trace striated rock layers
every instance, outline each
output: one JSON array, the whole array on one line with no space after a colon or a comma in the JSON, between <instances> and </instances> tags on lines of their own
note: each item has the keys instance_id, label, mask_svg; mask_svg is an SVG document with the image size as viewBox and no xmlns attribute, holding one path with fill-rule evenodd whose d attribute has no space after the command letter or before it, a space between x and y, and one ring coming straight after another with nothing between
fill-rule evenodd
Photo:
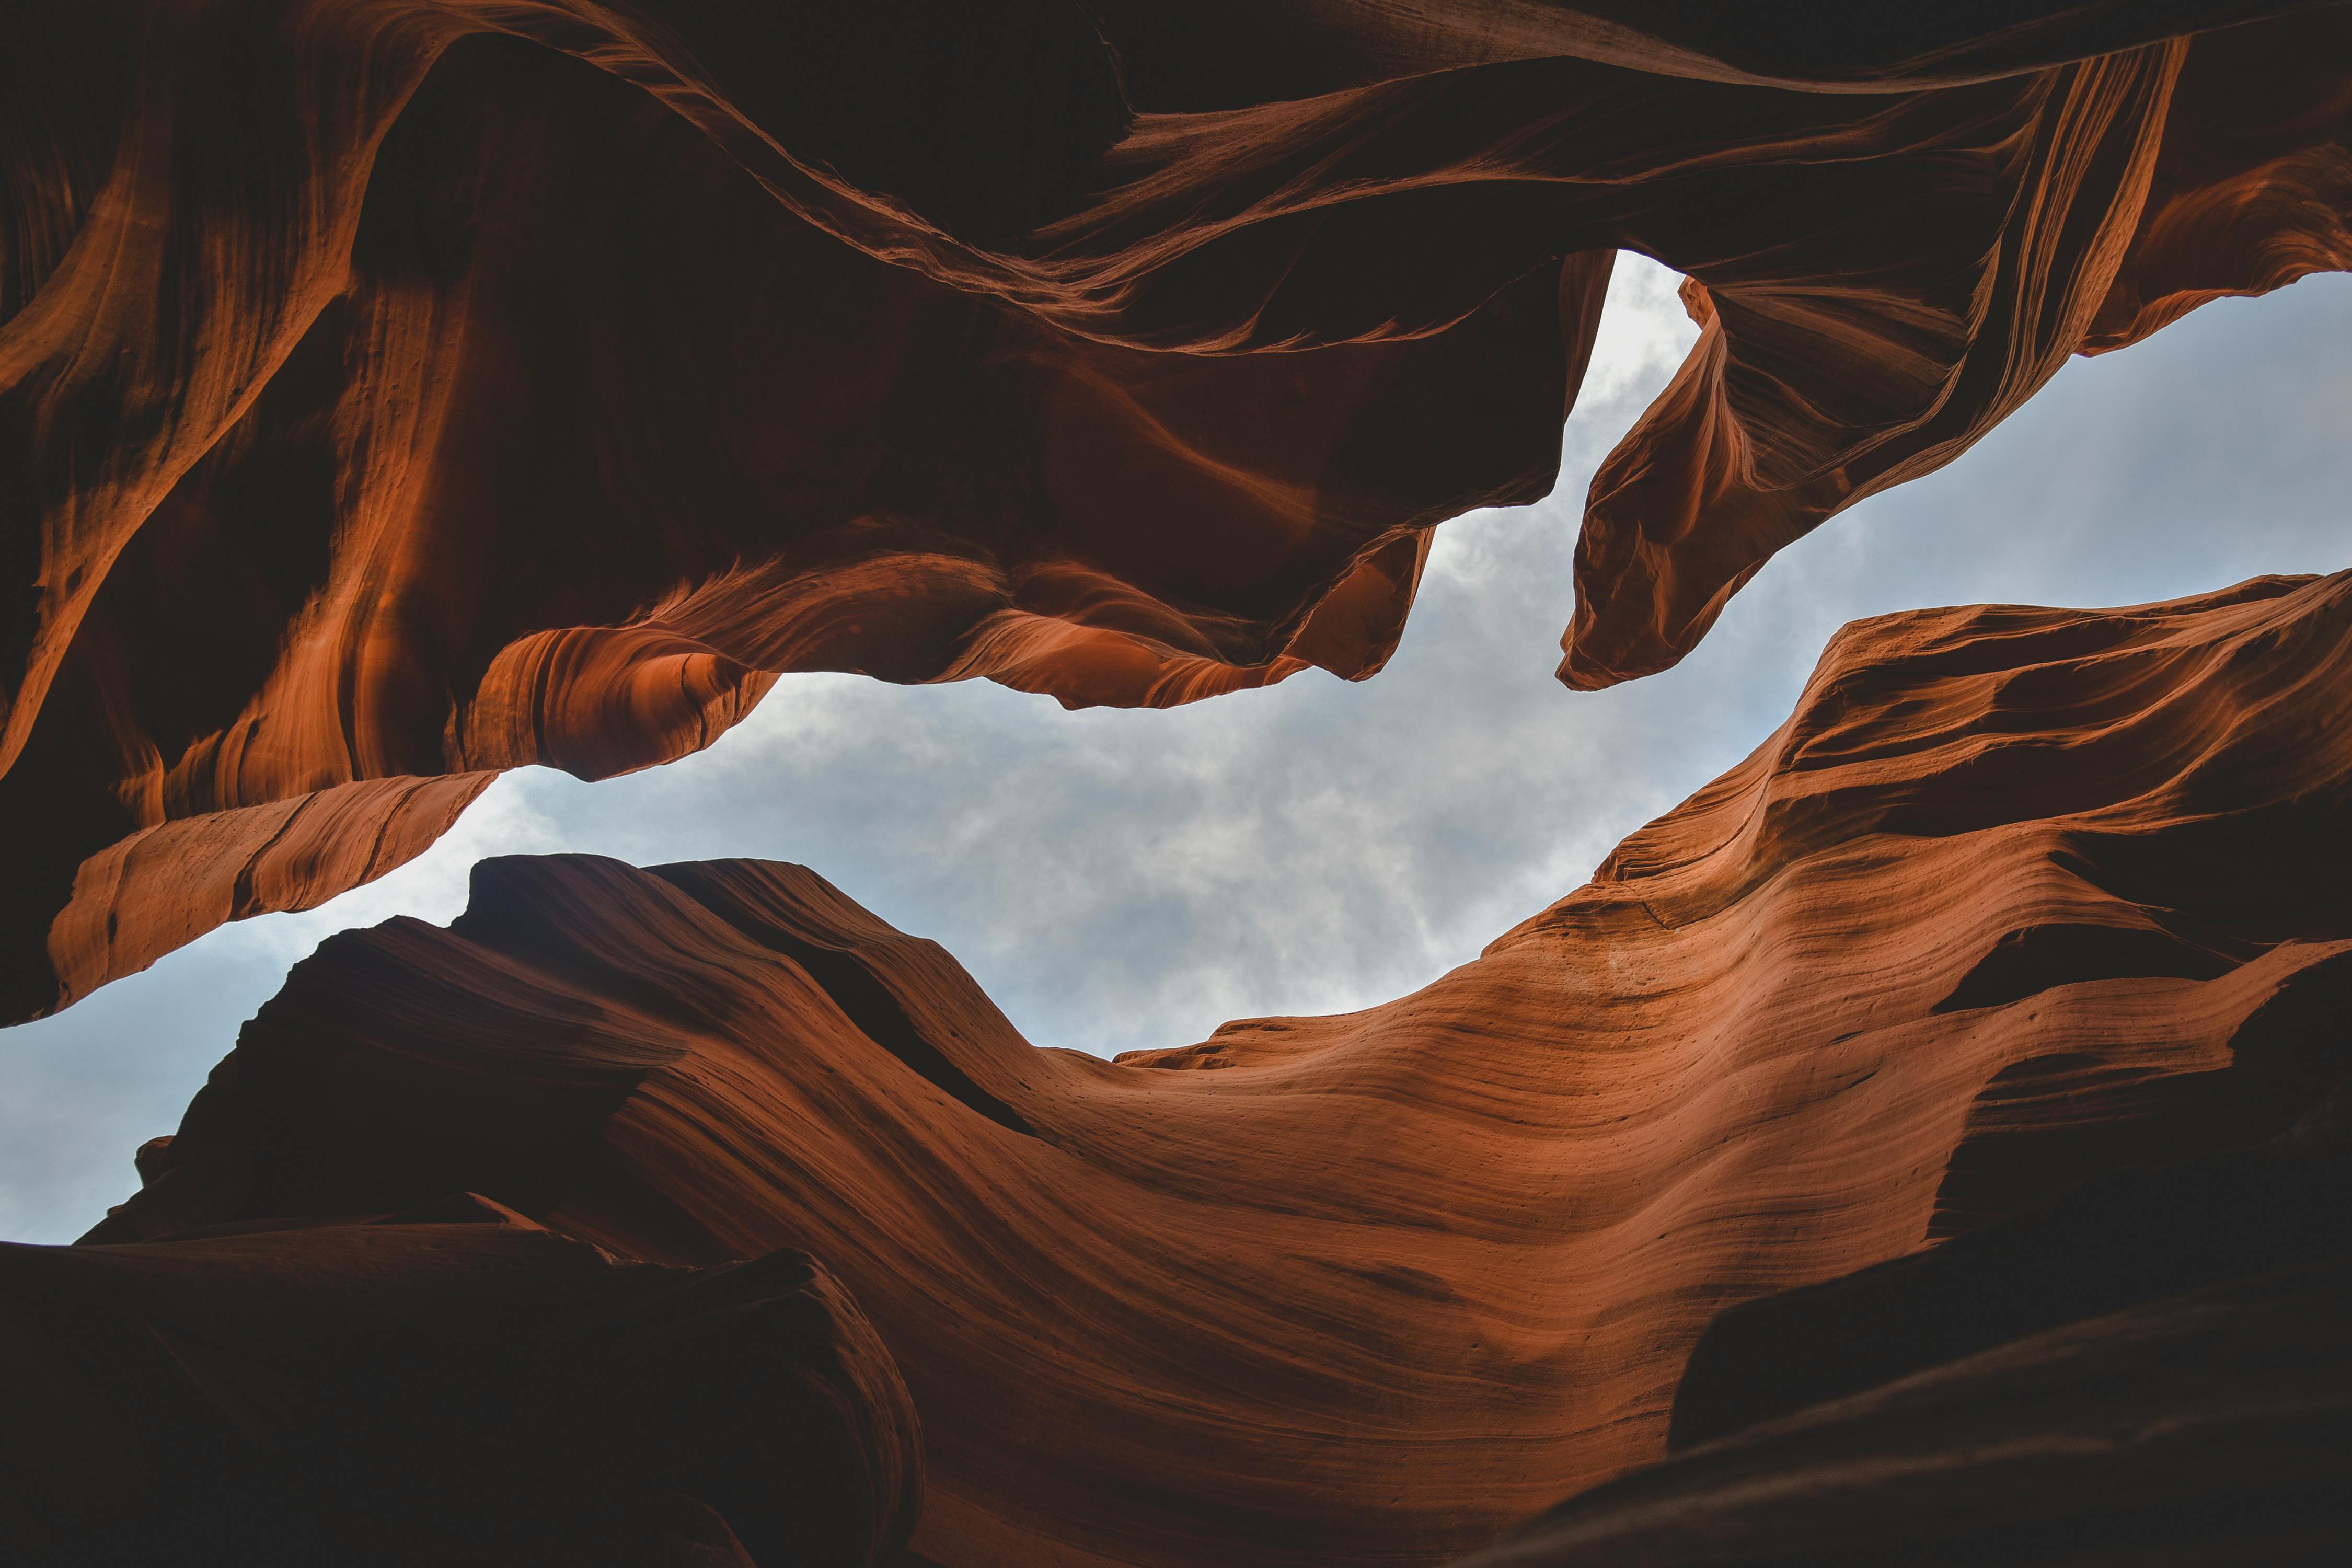
<instances>
[{"instance_id":1,"label":"striated rock layers","mask_svg":"<svg viewBox=\"0 0 2352 1568\"><path fill-rule=\"evenodd\" d=\"M1795 715L1748 760L1619 847L1589 884L1419 993L1356 1016L1236 1022L1200 1045L1108 1061L1028 1047L941 949L889 929L803 868L743 861L635 868L582 856L484 862L468 911L445 931L404 919L330 939L249 1024L173 1137L142 1151L144 1188L61 1259L172 1259L219 1226L388 1215L472 1192L613 1257L703 1270L793 1247L823 1260L888 1346L920 1415L927 1483L911 1559L953 1568L1434 1563L1680 1441L1701 1442L1952 1362L1958 1378L1826 1417L1849 1450L1932 1428L1905 1413L1942 1399L1983 1431L2025 1386L2089 1388L2105 1374L2032 1339L2107 1313L2154 1312L2139 1340L2210 1351L2211 1316L2147 1302L2216 1289L2291 1338L2250 1373L2049 1397L2066 1415L2147 1422L2224 1383L2259 1403L2316 1321L2341 1323L2342 1277L2263 1238L2343 1208L2265 1202L2263 1144L2307 1119L2345 1058L2313 1042L2352 1006L2352 574L2116 611L1982 607L1895 615L1850 626L1830 647ZM2141 1166L2207 1158L2240 1173L2116 1201L2139 1231L2098 1218L2099 1187ZM1692 1348L1723 1310L1903 1258L1935 1240L1929 1277L1870 1275L1722 1320L1676 1404ZM2220 1261L2160 1237L2233 1192L2242 1245ZM2313 1385L2341 1394L2341 1344L2307 1358ZM2089 1181L2090 1220L2035 1207ZM1676 1464L1787 1465L1703 1446ZM1643 1552L1515 1560L1643 1562Z\"/></svg>"},{"instance_id":2,"label":"striated rock layers","mask_svg":"<svg viewBox=\"0 0 2352 1568\"><path fill-rule=\"evenodd\" d=\"M2339 1561L2352 1505L2344 1493L2344 1455L2352 1433L2352 1363L2341 1331L2352 1301L2352 1265L2341 1249L2282 1270L2170 1297L2026 1339L1700 1450L1576 1500L1496 1549L1462 1560L1460 1568L1597 1568L1601 1565L1929 1564L2325 1564Z\"/></svg>"},{"instance_id":3,"label":"striated rock layers","mask_svg":"<svg viewBox=\"0 0 2352 1568\"><path fill-rule=\"evenodd\" d=\"M2168 1139L2137 1138L2139 1164L2092 1179L2015 1217L1858 1274L1731 1308L1700 1339L1677 1393L1669 1441L1689 1451L1567 1502L1461 1568L1566 1568L1571 1564L1862 1564L2334 1563L2352 1521L2343 1458L2352 1439L2352 1354L2342 1331L2352 1279L2352 954L2310 968L2239 1029L2231 1075L2179 1080ZM2094 1121L2055 1102L2026 1137L2057 1148L2147 1130ZM2330 1082L2336 1086L2281 1134L2260 1135Z\"/></svg>"},{"instance_id":4,"label":"striated rock layers","mask_svg":"<svg viewBox=\"0 0 2352 1568\"><path fill-rule=\"evenodd\" d=\"M1946 462L2031 395L2072 352L2121 346L2205 300L2347 264L2352 9L2294 0L2027 0L1970 7L1817 4L1800 20L1726 0L1428 0L1428 4L652 0L94 0L0 16L0 804L11 822L0 1016L54 1009L230 918L316 903L415 854L501 769L537 762L594 777L679 756L738 721L782 671L844 668L901 682L987 677L1076 703L1176 704L1316 667L1361 678L1393 648L1437 521L1548 490L1616 247L1683 269L1703 337L1685 370L1598 477L1584 527L1564 678L1595 687L1672 664L1769 554L1853 500Z\"/></svg>"}]
</instances>

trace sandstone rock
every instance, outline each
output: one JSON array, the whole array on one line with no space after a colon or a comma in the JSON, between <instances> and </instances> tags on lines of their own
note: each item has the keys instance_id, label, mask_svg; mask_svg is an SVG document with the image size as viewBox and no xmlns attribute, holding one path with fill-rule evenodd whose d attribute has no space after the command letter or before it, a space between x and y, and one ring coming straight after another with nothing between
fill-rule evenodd
<instances>
[{"instance_id":1,"label":"sandstone rock","mask_svg":"<svg viewBox=\"0 0 2352 1568\"><path fill-rule=\"evenodd\" d=\"M1461 1568L1563 1568L1577 1563L1972 1563L2213 1564L2333 1562L2352 1518L2341 1458L2352 1425L2352 1364L2340 1327L2352 1296L2352 1142L2339 1088L2275 1139L2167 1168L2111 1173L1994 1227L1837 1280L1732 1308L1701 1339L1675 1401L1675 1440L1704 1445L1565 1503ZM2352 968L2338 958L2248 1021L2228 1077L2250 1076L2266 1089L2341 1079L2352 1058ZM2043 1136L2082 1136L2088 1120ZM2209 1110L2240 1110L2224 1091Z\"/></svg>"},{"instance_id":2,"label":"sandstone rock","mask_svg":"<svg viewBox=\"0 0 2352 1568\"><path fill-rule=\"evenodd\" d=\"M1601 473L1590 500L1563 676L1596 687L1670 665L1772 552L1853 500L1948 461L2083 348L2116 347L2217 293L2256 291L2345 259L2345 12L2284 0L2144 0L1970 7L1814 6L1803 26L1730 4L1137 5L523 0L111 0L13 9L0 23L0 810L41 828L11 839L0 1016L50 1011L230 918L312 905L419 852L497 770L536 762L602 777L707 745L786 671L847 669L902 682L987 677L1075 703L1178 704L1320 668L1363 678L1394 648L1433 525L1467 507L1532 500L1549 489L1615 248L1643 250L1689 274L1707 325L1689 365Z\"/></svg>"},{"instance_id":3,"label":"sandstone rock","mask_svg":"<svg viewBox=\"0 0 2352 1568\"><path fill-rule=\"evenodd\" d=\"M798 1253L698 1270L620 1260L469 1194L363 1222L274 1221L118 1247L0 1247L0 1441L10 1460L0 1490L0 1555L25 1564L572 1564L879 1563L893 1557L919 1506L919 1431L891 1359L835 1280Z\"/></svg>"},{"instance_id":4,"label":"sandstone rock","mask_svg":"<svg viewBox=\"0 0 2352 1568\"><path fill-rule=\"evenodd\" d=\"M2145 1564L2326 1563L2339 1557L2347 1512L2340 1460L2352 1422L2352 1373L2340 1328L2352 1299L2352 1265L2342 1255L2161 1300L2039 1334L1706 1447L1590 1493L1529 1526L1506 1544L1462 1560L1459 1568L1567 1568L1572 1564Z\"/></svg>"},{"instance_id":5,"label":"sandstone rock","mask_svg":"<svg viewBox=\"0 0 2352 1568\"><path fill-rule=\"evenodd\" d=\"M468 911L445 931L405 919L330 939L262 1011L95 1241L150 1243L224 1222L383 1213L451 1191L475 1191L616 1256L706 1268L788 1247L823 1258L871 1319L920 1411L929 1480L914 1550L944 1567L1436 1563L1664 1450L1685 1361L1720 1311L1983 1231L2088 1178L2273 1135L2318 1092L2295 1023L2339 992L2352 940L2342 861L2352 775L2352 573L2115 611L1982 606L1876 617L1838 636L1790 721L1746 762L1619 847L1589 884L1416 994L1352 1016L1242 1021L1195 1046L1107 1061L1028 1047L943 950L888 928L803 868L734 860L637 869L586 856L484 861ZM2295 1284L2279 1312L2335 1311ZM2155 1383L2116 1409L2161 1406Z\"/></svg>"}]
</instances>

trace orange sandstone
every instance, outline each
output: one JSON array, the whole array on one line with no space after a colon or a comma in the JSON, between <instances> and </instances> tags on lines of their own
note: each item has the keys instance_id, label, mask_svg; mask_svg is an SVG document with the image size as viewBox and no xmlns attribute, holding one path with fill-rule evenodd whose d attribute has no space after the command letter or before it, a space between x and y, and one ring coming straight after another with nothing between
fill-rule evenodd
<instances>
[{"instance_id":1,"label":"orange sandstone","mask_svg":"<svg viewBox=\"0 0 2352 1568\"><path fill-rule=\"evenodd\" d=\"M17 1019L62 1006L230 918L314 904L422 850L499 769L541 763L598 778L707 745L785 672L837 668L903 682L987 677L1076 703L1173 705L1321 668L1361 679L1393 649L1437 521L1548 490L1617 247L1685 271L1706 330L1685 371L1601 473L1587 512L1564 677L1600 686L1673 663L1770 554L1853 500L1948 461L2081 350L2116 347L2207 299L2345 264L2346 9L2277 0L2123 0L1976 7L1812 6L1805 26L1734 3L1066 4L732 5L715 0L96 0L0 17L0 811L41 828L11 840L0 1007Z\"/></svg>"},{"instance_id":2,"label":"orange sandstone","mask_svg":"<svg viewBox=\"0 0 2352 1568\"><path fill-rule=\"evenodd\" d=\"M1108 1061L1029 1047L941 949L888 928L803 868L735 860L636 869L584 856L485 861L467 912L445 931L404 919L329 940L247 1026L173 1137L144 1156L148 1184L89 1238L170 1252L190 1230L273 1216L365 1215L472 1191L614 1255L687 1268L803 1248L841 1279L903 1372L922 1426L929 1489L913 1550L939 1566L1434 1563L1663 1450L1685 1359L1719 1311L1996 1226L2070 1184L2189 1143L2217 1083L2254 1082L2267 1026L2345 979L2352 927L2340 856L2352 805L2352 573L2112 611L1985 606L1879 616L1837 637L1789 721L1746 762L1619 847L1590 883L1421 992L1359 1015L1236 1022L1199 1045ZM2242 1139L2273 1134L2298 1108L2265 1090L2246 1096Z\"/></svg>"}]
</instances>

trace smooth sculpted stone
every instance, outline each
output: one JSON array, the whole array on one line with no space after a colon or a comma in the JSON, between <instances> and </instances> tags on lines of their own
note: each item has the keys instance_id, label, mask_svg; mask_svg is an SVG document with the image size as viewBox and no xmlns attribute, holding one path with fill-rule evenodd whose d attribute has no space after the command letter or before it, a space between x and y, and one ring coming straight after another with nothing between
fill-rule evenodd
<instances>
[{"instance_id":1,"label":"smooth sculpted stone","mask_svg":"<svg viewBox=\"0 0 2352 1568\"><path fill-rule=\"evenodd\" d=\"M89 0L0 16L0 810L9 819L0 1017L51 1011L231 918L313 905L420 852L499 769L539 763L600 778L705 746L789 671L847 670L907 683L984 677L1079 704L1174 705L1321 668L1362 679L1397 646L1433 525L1466 509L1547 492L1619 247L1684 270L1703 332L1690 363L1601 473L1589 501L1563 678L1596 687L1671 665L1771 553L1855 499L1945 463L2026 399L2072 353L2128 342L2215 294L2258 291L2347 260L2348 10L2296 0L2017 0L1969 7L1649 3L950 0Z\"/></svg>"},{"instance_id":2,"label":"smooth sculpted stone","mask_svg":"<svg viewBox=\"0 0 2352 1568\"><path fill-rule=\"evenodd\" d=\"M477 868L470 909L446 930L404 919L329 939L250 1023L172 1138L142 1152L145 1185L90 1240L149 1244L220 1223L389 1212L449 1191L474 1191L615 1256L702 1268L791 1247L824 1259L903 1370L924 1430L928 1486L914 1560L950 1568L1437 1563L1664 1450L1686 1358L1724 1309L1973 1237L2087 1180L2273 1139L2305 1111L2329 1068L2307 1048L2311 1020L2334 1017L2352 953L2352 573L2119 610L1962 607L1864 620L1834 638L1792 717L1747 761L1620 846L1590 883L1417 994L1348 1016L1249 1019L1193 1046L1106 1060L1029 1047L943 950L887 927L804 868L739 860L636 869L594 857L507 858ZM1956 1305L1943 1341L1881 1334L1860 1384L2122 1307L2096 1268L2019 1308ZM1850 1391L1812 1351L1795 1384L1717 1381L1728 1422ZM2212 1268L2160 1257L2141 1268L2147 1290L2210 1289Z\"/></svg>"},{"instance_id":3,"label":"smooth sculpted stone","mask_svg":"<svg viewBox=\"0 0 2352 1568\"><path fill-rule=\"evenodd\" d=\"M2343 1458L2352 1436L2352 1352L2343 1331L2352 1281L2352 1094L2338 1087L2352 1061L2352 955L2306 971L2242 1030L2231 1073L2273 1091L2299 1081L2305 1113L2277 1136L2186 1163L2113 1171L1990 1228L1835 1280L1732 1308L1710 1328L1692 1357L1675 1405L1675 1458L1571 1500L1458 1568L1560 1568L1635 1563L1664 1568L1761 1568L1765 1564L2160 1564L2333 1563L2352 1524ZM2235 1121L2246 1087L2206 1084L2209 1118ZM2081 1137L2091 1119L2042 1128L2048 1138Z\"/></svg>"},{"instance_id":4,"label":"smooth sculpted stone","mask_svg":"<svg viewBox=\"0 0 2352 1568\"><path fill-rule=\"evenodd\" d=\"M2342 1329L2352 1304L2352 1258L2341 1253L2275 1273L2168 1298L2027 1338L1708 1446L1582 1496L1455 1568L1733 1568L2019 1565L2032 1568L2232 1568L2242 1563L2319 1566L2339 1561L2352 1514L2342 1459L2352 1433L2352 1352Z\"/></svg>"}]
</instances>

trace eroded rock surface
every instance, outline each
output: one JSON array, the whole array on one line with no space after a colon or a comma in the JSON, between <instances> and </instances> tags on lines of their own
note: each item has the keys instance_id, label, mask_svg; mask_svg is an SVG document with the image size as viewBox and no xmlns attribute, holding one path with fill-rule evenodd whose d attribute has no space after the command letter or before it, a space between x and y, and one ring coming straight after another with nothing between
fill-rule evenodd
<instances>
[{"instance_id":1,"label":"eroded rock surface","mask_svg":"<svg viewBox=\"0 0 2352 1568\"><path fill-rule=\"evenodd\" d=\"M314 904L419 852L499 769L538 762L599 777L708 744L786 671L840 668L905 682L987 677L1076 703L1176 704L1320 668L1362 678L1394 647L1433 524L1465 509L1547 491L1617 247L1684 270L1704 333L1685 371L1602 470L1589 501L1563 677L1596 687L1671 665L1771 553L1855 499L1945 463L2030 395L2074 351L2118 347L2207 299L2345 264L2351 12L2285 0L1811 7L1805 26L1733 3L1136 4L735 4L729 0L100 0L9 10L0 44L0 810L41 830L11 837L0 1011L18 1019L61 1005L230 918Z\"/></svg>"},{"instance_id":2,"label":"eroded rock surface","mask_svg":"<svg viewBox=\"0 0 2352 1568\"><path fill-rule=\"evenodd\" d=\"M2352 1095L2321 1089L2288 1131L2252 1145L2156 1168L2121 1169L2062 1194L2020 1216L1942 1246L1813 1287L1733 1308L1716 1321L1693 1354L1675 1407L1674 1438L1700 1446L1555 1509L1460 1568L1569 1568L1612 1563L2327 1563L2341 1555L2352 1498L2342 1475L2347 1440L2352 1440L2352 1353L2341 1331L2352 1302ZM2202 1086L2210 1120L2236 1122L2250 1086L2276 1110L2283 1088L2309 1102L2315 1085L2341 1084L2352 1050L2352 963L2309 969L2241 1033L2235 1067L2252 1084ZM2091 1118L2044 1125L2045 1139L2096 1135Z\"/></svg>"},{"instance_id":3,"label":"eroded rock surface","mask_svg":"<svg viewBox=\"0 0 2352 1568\"><path fill-rule=\"evenodd\" d=\"M940 1566L1433 1563L1664 1451L1686 1359L1723 1310L1984 1233L2085 1179L2280 1135L2326 1080L2291 1026L2341 990L2352 933L2340 847L2352 837L2352 573L2116 611L1978 606L1864 620L1834 639L1793 716L1751 758L1619 847L1589 884L1420 993L1357 1015L1237 1022L1199 1045L1108 1061L1029 1047L942 949L888 928L803 868L735 860L637 869L590 857L494 859L477 868L471 908L446 931L404 919L330 939L247 1027L173 1138L142 1153L146 1185L89 1239L147 1246L224 1222L383 1213L464 1190L619 1256L688 1268L803 1248L841 1279L905 1374L924 1433L929 1490L913 1550ZM2092 1299L1974 1342L1887 1352L1901 1372L2119 1303ZM1735 1393L1729 1406L1765 1415L1849 1392L1827 1373L1797 1390ZM2337 1316L2333 1275L2294 1285L2279 1311Z\"/></svg>"},{"instance_id":4,"label":"eroded rock surface","mask_svg":"<svg viewBox=\"0 0 2352 1568\"><path fill-rule=\"evenodd\" d=\"M2226 1283L2038 1334L1725 1440L1594 1491L1538 1521L1505 1545L1462 1560L1458 1568L1593 1568L1633 1562L1669 1568L1761 1568L1765 1564L2104 1564L2329 1563L2339 1558L2348 1516L2341 1458L2352 1426L2352 1361L2340 1329L2352 1301L2352 1260L2341 1252L2271 1274Z\"/></svg>"}]
</instances>

